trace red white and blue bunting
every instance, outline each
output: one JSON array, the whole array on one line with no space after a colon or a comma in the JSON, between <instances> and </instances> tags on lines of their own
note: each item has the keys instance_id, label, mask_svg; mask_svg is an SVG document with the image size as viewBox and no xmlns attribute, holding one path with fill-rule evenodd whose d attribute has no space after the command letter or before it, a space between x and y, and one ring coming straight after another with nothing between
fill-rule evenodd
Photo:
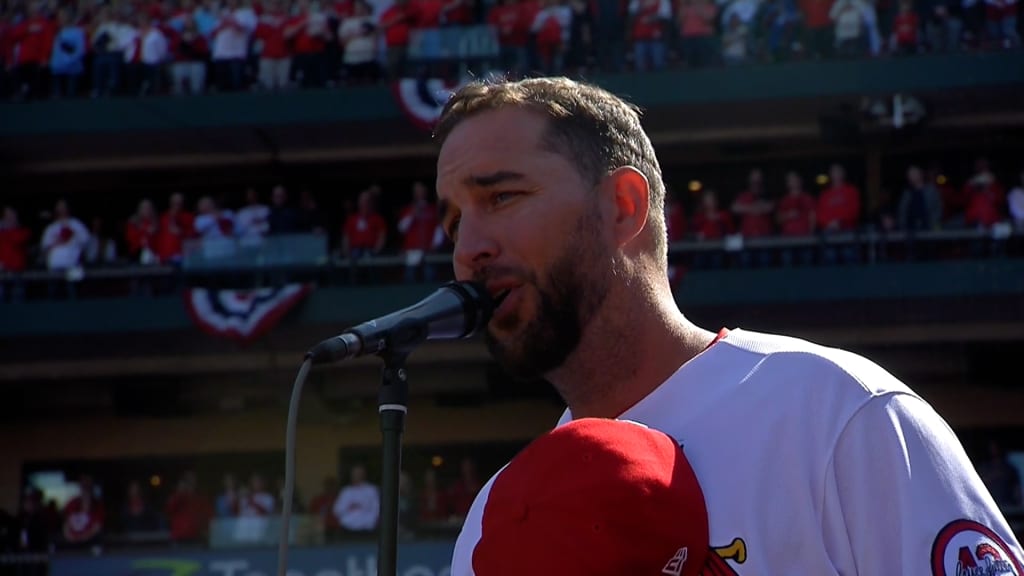
<instances>
[{"instance_id":1,"label":"red white and blue bunting","mask_svg":"<svg viewBox=\"0 0 1024 576\"><path fill-rule=\"evenodd\" d=\"M185 303L188 313L200 329L209 334L247 343L259 338L268 332L296 305L312 291L312 285L300 284L290 284L276 288L265 288L246 290L213 290L205 288L191 288L185 291Z\"/></svg>"},{"instance_id":2,"label":"red white and blue bunting","mask_svg":"<svg viewBox=\"0 0 1024 576\"><path fill-rule=\"evenodd\" d=\"M450 96L459 88L459 84L435 78L405 78L392 83L392 89L400 107L410 121L419 128L429 131L433 130L434 126Z\"/></svg>"}]
</instances>

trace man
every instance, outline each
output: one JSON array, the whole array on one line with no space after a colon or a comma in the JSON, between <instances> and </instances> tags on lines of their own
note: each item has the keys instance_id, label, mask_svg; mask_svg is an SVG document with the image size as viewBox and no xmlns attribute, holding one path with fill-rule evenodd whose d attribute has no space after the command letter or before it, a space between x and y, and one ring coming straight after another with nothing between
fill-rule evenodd
<instances>
[{"instance_id":1,"label":"man","mask_svg":"<svg viewBox=\"0 0 1024 576\"><path fill-rule=\"evenodd\" d=\"M605 91L563 79L544 78L497 84L469 83L452 97L438 122L437 192L445 208L443 224L453 242L455 277L484 282L492 293L506 295L494 313L485 338L493 355L514 374L543 377L553 384L568 406L558 425L588 417L628 419L665 432L684 446L706 498L711 548L730 546L726 566L736 574L930 574L983 573L1023 575L1021 549L951 429L929 405L884 369L854 354L795 339L734 329L714 333L692 324L677 308L668 280L663 181L656 155L634 108ZM451 571L454 576L476 575L472 558L487 518L493 477L478 494L457 542Z\"/></svg>"}]
</instances>

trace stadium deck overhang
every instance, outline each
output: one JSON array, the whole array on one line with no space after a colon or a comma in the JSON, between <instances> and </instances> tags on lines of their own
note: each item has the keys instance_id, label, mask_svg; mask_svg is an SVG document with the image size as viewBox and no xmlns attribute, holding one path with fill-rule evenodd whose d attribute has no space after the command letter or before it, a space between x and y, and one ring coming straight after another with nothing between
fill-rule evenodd
<instances>
[{"instance_id":1,"label":"stadium deck overhang","mask_svg":"<svg viewBox=\"0 0 1024 576\"><path fill-rule=\"evenodd\" d=\"M0 104L0 166L11 183L45 183L46 176L169 170L197 170L244 166L251 170L289 165L339 165L348 171L400 164L416 178L431 173L434 153L428 130L418 126L397 99L393 87L381 86L283 94L217 94L192 98L119 99ZM1024 125L1024 75L1017 53L966 55L938 55L901 59L831 62L806 62L772 66L597 78L593 80L637 102L646 110L645 123L666 162L704 162L716 157L821 151L823 146L841 149L853 138L888 138L887 114L876 117L861 111L868 98L886 104L895 93L913 97L923 103L927 113L920 128L903 132L925 132L926 139L900 138L900 145L956 143L963 146L1002 134L1019 139Z\"/></svg>"},{"instance_id":2,"label":"stadium deck overhang","mask_svg":"<svg viewBox=\"0 0 1024 576\"><path fill-rule=\"evenodd\" d=\"M4 341L0 383L81 378L175 376L293 372L301 362L306 349L331 332L319 327L292 328L278 333L256 346L245 348L221 343L186 330L156 335L121 334L81 336L26 337ZM973 343L1019 342L1024 339L1024 310L1010 298L992 298L982 305L958 308L965 313L951 316L948 301L901 303L886 306L854 304L783 305L697 309L690 316L705 326L737 327L749 330L788 333L832 346L897 350L912 347L933 347ZM428 343L411 356L408 364L446 369L487 364L491 359L481 340L477 339L455 343ZM336 367L362 369L379 365L377 358L357 358ZM945 365L949 358L928 357L928 365ZM921 316L941 317L943 322L927 322Z\"/></svg>"}]
</instances>

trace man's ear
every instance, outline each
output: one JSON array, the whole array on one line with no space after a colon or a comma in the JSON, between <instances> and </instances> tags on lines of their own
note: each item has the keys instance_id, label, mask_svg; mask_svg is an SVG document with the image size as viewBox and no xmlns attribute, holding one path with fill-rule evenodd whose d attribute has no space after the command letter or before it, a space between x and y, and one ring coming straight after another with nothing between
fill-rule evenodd
<instances>
[{"instance_id":1,"label":"man's ear","mask_svg":"<svg viewBox=\"0 0 1024 576\"><path fill-rule=\"evenodd\" d=\"M644 229L650 208L649 189L649 183L645 175L635 168L630 166L625 166L617 169L607 176L608 181L613 201L613 217L612 221L617 244L623 245L629 242L639 234Z\"/></svg>"}]
</instances>

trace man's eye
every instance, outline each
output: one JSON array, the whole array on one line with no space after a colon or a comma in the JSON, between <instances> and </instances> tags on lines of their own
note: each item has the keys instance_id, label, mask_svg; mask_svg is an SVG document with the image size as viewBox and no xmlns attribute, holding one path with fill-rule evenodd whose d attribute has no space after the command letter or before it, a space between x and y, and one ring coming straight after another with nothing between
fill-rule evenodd
<instances>
[{"instance_id":1,"label":"man's eye","mask_svg":"<svg viewBox=\"0 0 1024 576\"><path fill-rule=\"evenodd\" d=\"M460 218L456 217L449 223L447 233L450 240L455 241L457 236L459 224L460 224Z\"/></svg>"},{"instance_id":2,"label":"man's eye","mask_svg":"<svg viewBox=\"0 0 1024 576\"><path fill-rule=\"evenodd\" d=\"M493 197L493 202L496 204L500 204L509 201L519 194L515 192L496 192Z\"/></svg>"}]
</instances>

